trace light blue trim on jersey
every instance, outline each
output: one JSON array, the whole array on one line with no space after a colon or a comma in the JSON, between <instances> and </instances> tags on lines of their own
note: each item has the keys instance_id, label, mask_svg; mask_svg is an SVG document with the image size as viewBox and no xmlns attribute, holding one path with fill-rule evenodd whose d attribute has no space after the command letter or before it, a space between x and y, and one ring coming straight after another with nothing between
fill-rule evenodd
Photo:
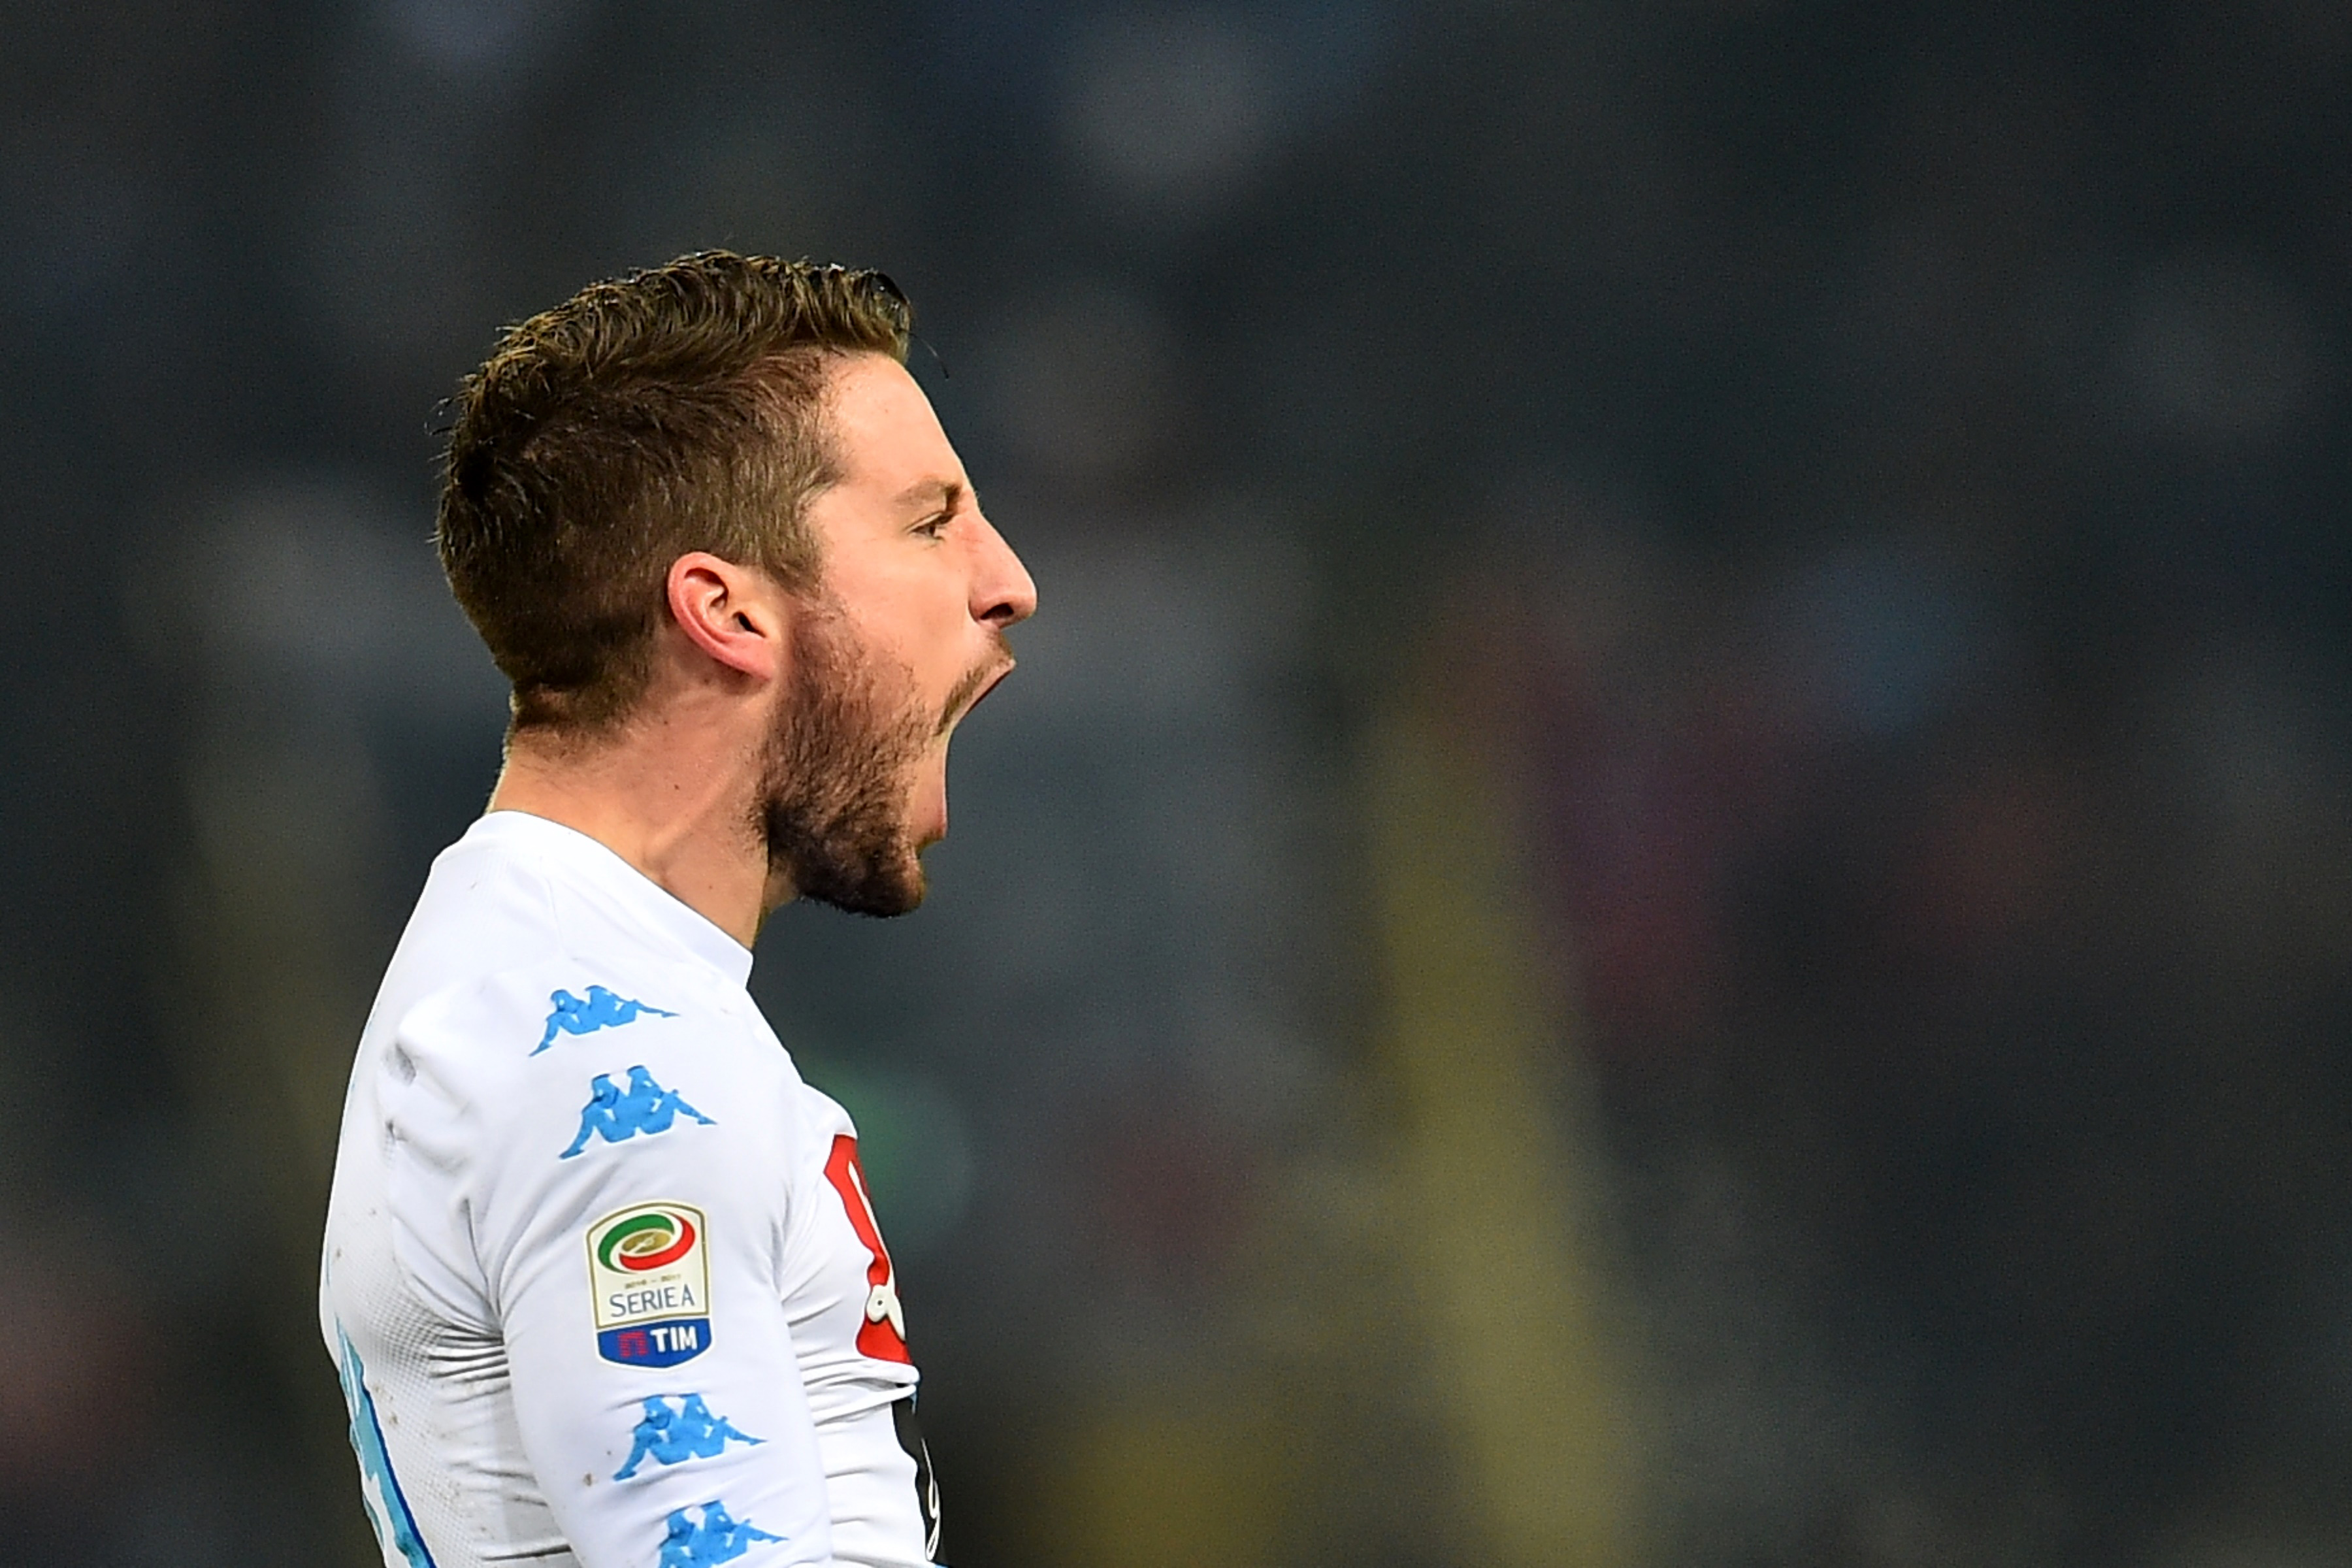
<instances>
[{"instance_id":1,"label":"light blue trim on jersey","mask_svg":"<svg viewBox=\"0 0 2352 1568\"><path fill-rule=\"evenodd\" d=\"M352 1417L350 1438L362 1470L363 1501L380 1542L387 1539L412 1568L437 1568L429 1550L425 1545L393 1468L371 1394L365 1387L363 1367L354 1347L338 1322L339 1366L346 1403ZM365 1482L373 1481L376 1496L370 1497Z\"/></svg>"}]
</instances>

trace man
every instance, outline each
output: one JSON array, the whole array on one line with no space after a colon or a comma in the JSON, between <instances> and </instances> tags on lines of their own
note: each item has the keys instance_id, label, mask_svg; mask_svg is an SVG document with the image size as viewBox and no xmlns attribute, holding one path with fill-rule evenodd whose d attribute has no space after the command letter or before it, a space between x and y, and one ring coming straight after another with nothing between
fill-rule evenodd
<instances>
[{"instance_id":1,"label":"man","mask_svg":"<svg viewBox=\"0 0 2352 1568\"><path fill-rule=\"evenodd\" d=\"M936 1501L912 1414L915 1382L895 1272L867 1198L849 1118L802 1079L743 987L761 919L799 895L872 915L904 913L924 896L919 850L945 834L948 736L1013 663L1002 634L1035 607L1027 573L982 515L956 456L905 366L908 309L881 275L709 252L597 287L510 330L457 397L436 540L451 587L514 688L506 762L488 814L436 861L365 1026L348 1097L321 1268L321 1328L342 1376L366 1500L390 1568L469 1568L520 1560L595 1568L931 1563Z\"/></svg>"}]
</instances>

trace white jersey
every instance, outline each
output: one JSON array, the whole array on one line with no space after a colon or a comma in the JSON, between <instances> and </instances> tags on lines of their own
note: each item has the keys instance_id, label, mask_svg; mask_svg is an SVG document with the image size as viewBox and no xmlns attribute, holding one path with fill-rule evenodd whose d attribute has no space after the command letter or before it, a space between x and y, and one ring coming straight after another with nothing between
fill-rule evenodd
<instances>
[{"instance_id":1,"label":"white jersey","mask_svg":"<svg viewBox=\"0 0 2352 1568\"><path fill-rule=\"evenodd\" d=\"M745 948L590 837L528 814L495 812L439 857L388 971L362 1040L347 1099L322 1260L321 1329L341 1373L364 1494L389 1568L506 1568L519 1561L587 1568L764 1568L840 1563L909 1568L931 1562L934 1506L910 1415L915 1382L891 1263L867 1202L850 1119L802 1079L743 986L752 962Z\"/></svg>"}]
</instances>

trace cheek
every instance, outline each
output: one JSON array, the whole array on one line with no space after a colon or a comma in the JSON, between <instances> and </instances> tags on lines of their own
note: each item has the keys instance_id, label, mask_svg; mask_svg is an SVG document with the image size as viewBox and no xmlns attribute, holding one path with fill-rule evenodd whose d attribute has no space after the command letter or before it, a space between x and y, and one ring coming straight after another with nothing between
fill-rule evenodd
<instances>
[{"instance_id":1,"label":"cheek","mask_svg":"<svg viewBox=\"0 0 2352 1568\"><path fill-rule=\"evenodd\" d=\"M926 678L958 658L960 630L969 616L961 597L943 592L940 584L898 580L864 584L866 597L847 602L864 606L852 614L865 644Z\"/></svg>"},{"instance_id":2,"label":"cheek","mask_svg":"<svg viewBox=\"0 0 2352 1568\"><path fill-rule=\"evenodd\" d=\"M971 659L964 635L968 618L961 603L950 608L934 609L906 626L907 635L900 646L899 656L906 668L914 673L925 700L940 700L966 673Z\"/></svg>"}]
</instances>

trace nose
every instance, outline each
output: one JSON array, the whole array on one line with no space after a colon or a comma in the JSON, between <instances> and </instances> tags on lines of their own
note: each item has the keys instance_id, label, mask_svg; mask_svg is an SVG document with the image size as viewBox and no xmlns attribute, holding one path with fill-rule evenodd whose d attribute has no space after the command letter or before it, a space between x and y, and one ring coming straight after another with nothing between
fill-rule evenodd
<instances>
[{"instance_id":1,"label":"nose","mask_svg":"<svg viewBox=\"0 0 2352 1568\"><path fill-rule=\"evenodd\" d=\"M972 583L971 613L974 618L1002 631L1033 616L1038 598L1034 582L1017 555L983 516L980 521L980 539Z\"/></svg>"}]
</instances>

